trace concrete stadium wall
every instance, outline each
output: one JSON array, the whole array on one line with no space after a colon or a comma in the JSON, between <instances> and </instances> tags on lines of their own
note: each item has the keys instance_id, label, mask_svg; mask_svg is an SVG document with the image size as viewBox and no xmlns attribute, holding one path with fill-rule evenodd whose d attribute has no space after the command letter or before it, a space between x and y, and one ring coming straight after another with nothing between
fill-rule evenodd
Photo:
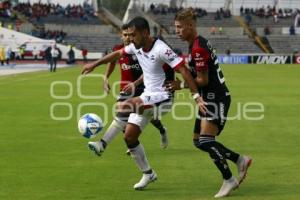
<instances>
[{"instance_id":1,"label":"concrete stadium wall","mask_svg":"<svg viewBox=\"0 0 300 200\"><path fill-rule=\"evenodd\" d=\"M48 30L61 30L65 32L69 35L91 36L95 35L104 34L111 34L113 31L113 27L109 25L71 25L53 24L45 24L45 29Z\"/></svg>"}]
</instances>

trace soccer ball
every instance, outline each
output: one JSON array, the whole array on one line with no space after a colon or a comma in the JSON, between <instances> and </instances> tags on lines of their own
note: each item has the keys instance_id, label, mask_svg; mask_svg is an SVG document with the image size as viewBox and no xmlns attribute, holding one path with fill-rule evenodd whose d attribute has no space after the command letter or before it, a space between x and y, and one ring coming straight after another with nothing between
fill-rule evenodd
<instances>
[{"instance_id":1,"label":"soccer ball","mask_svg":"<svg viewBox=\"0 0 300 200\"><path fill-rule=\"evenodd\" d=\"M78 122L78 128L81 135L87 138L92 138L96 136L102 129L103 127L103 123L101 118L97 115L93 113L87 113L80 118Z\"/></svg>"}]
</instances>

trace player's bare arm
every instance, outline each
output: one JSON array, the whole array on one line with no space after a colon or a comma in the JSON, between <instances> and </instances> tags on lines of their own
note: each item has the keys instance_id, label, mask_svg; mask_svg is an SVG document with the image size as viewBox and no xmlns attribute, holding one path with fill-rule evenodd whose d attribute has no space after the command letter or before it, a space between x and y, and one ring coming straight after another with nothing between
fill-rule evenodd
<instances>
[{"instance_id":1,"label":"player's bare arm","mask_svg":"<svg viewBox=\"0 0 300 200\"><path fill-rule=\"evenodd\" d=\"M136 86L141 85L139 84L143 83L143 75L141 75L138 79L131 83L129 83L124 87L122 91L126 92L127 93L131 93L135 90Z\"/></svg>"},{"instance_id":2,"label":"player's bare arm","mask_svg":"<svg viewBox=\"0 0 300 200\"><path fill-rule=\"evenodd\" d=\"M105 72L105 74L103 82L103 88L106 93L109 94L110 90L109 79L110 76L114 70L116 65L116 64L115 60L114 62L109 63L109 65Z\"/></svg>"},{"instance_id":3,"label":"player's bare arm","mask_svg":"<svg viewBox=\"0 0 300 200\"><path fill-rule=\"evenodd\" d=\"M105 63L113 62L120 58L122 56L123 52L122 48L121 50L115 51L111 53L96 61L95 62L84 65L81 73L83 74L87 74L91 72L98 66L102 64L107 64Z\"/></svg>"},{"instance_id":4,"label":"player's bare arm","mask_svg":"<svg viewBox=\"0 0 300 200\"><path fill-rule=\"evenodd\" d=\"M204 114L207 110L205 104L206 106L206 104L202 97L199 95L197 86L191 74L187 68L184 65L180 67L179 66L178 70L181 74L188 86L189 86L190 90L193 95L193 97L199 106L200 111Z\"/></svg>"},{"instance_id":5,"label":"player's bare arm","mask_svg":"<svg viewBox=\"0 0 300 200\"><path fill-rule=\"evenodd\" d=\"M201 71L199 72L198 70L197 75L196 79L195 77L196 84L197 82L198 87L203 87L207 85L208 85L208 71Z\"/></svg>"}]
</instances>

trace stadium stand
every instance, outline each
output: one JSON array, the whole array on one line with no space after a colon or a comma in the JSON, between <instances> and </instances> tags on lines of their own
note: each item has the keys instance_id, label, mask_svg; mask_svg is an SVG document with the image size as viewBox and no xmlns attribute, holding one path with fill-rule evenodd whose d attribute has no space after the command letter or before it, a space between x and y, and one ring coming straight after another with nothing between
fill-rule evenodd
<instances>
[{"instance_id":1,"label":"stadium stand","mask_svg":"<svg viewBox=\"0 0 300 200\"><path fill-rule=\"evenodd\" d=\"M252 42L250 42L249 38L246 36L238 36L234 37L224 36L208 36L207 39L212 43L218 54L225 54L228 49L233 53L262 53L261 49ZM188 49L186 43L182 41L175 35L168 35L170 36L165 36L164 38L172 47L181 49L184 53L188 53ZM228 47L229 45L227 44L230 44L230 48Z\"/></svg>"},{"instance_id":2,"label":"stadium stand","mask_svg":"<svg viewBox=\"0 0 300 200\"><path fill-rule=\"evenodd\" d=\"M93 37L87 36L81 36L77 35L69 36L66 38L66 42L69 44L75 45L77 48L81 49L82 47L86 47L91 52L102 52L106 53L110 52L115 44L121 43L120 36L117 34L102 34L97 36L95 34Z\"/></svg>"},{"instance_id":3,"label":"stadium stand","mask_svg":"<svg viewBox=\"0 0 300 200\"><path fill-rule=\"evenodd\" d=\"M300 37L298 36L291 36L287 35L287 36L282 35L279 35L275 36L269 36L267 37L275 53L290 54L300 50Z\"/></svg>"},{"instance_id":4,"label":"stadium stand","mask_svg":"<svg viewBox=\"0 0 300 200\"><path fill-rule=\"evenodd\" d=\"M295 18L297 14L297 8L300 9L300 1L294 0L283 0L279 1L269 0L250 0L246 1L242 0L229 1L225 0L201 0L201 5L198 0L186 0L182 1L166 0L159 0L147 1L143 0L135 1L131 0L129 5L134 4L134 8L128 6L127 21L137 15L141 15L147 18L150 23L151 31L162 35L172 47L183 49L183 52L187 53L186 45L175 35L175 29L173 23L175 13L182 7L196 7L198 32L205 37L207 37L216 49L218 53L225 54L229 48L231 53L262 53L263 51L257 44L255 35L266 36L263 41L267 41L275 53L290 53L299 48L299 28L295 30L295 35L289 37L289 30L291 25L295 24ZM64 43L74 45L79 48L83 46L88 48L89 52L108 52L113 45L120 42L119 36L115 28L120 25L121 21L116 18L113 14L109 13L108 8L100 7L97 16L91 5L86 4L78 5L68 5L64 7L58 5L37 3L33 4L25 3L21 3L13 5L8 1L2 1L0 8L0 20L3 26L12 23L16 24L17 20L22 21L18 31L39 36L44 35L46 39L53 39L50 35L54 35L54 39L57 38ZM249 30L256 34L251 36L241 24L236 15L241 15L240 19L244 20L248 26ZM252 21L247 24L247 17L249 15ZM62 37L57 37L56 33L64 33ZM41 34L36 30L42 30L42 33L50 33L48 34ZM276 5L276 10L272 9ZM114 19L110 19L113 15Z\"/></svg>"}]
</instances>

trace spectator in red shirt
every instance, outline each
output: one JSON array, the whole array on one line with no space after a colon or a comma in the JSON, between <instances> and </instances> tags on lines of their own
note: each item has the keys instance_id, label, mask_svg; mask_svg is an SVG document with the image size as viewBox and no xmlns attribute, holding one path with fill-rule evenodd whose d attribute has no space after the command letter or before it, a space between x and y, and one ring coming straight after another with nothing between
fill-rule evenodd
<instances>
[{"instance_id":1,"label":"spectator in red shirt","mask_svg":"<svg viewBox=\"0 0 300 200\"><path fill-rule=\"evenodd\" d=\"M87 62L87 58L88 50L86 48L82 48L82 53L81 51L83 59L85 63Z\"/></svg>"}]
</instances>

